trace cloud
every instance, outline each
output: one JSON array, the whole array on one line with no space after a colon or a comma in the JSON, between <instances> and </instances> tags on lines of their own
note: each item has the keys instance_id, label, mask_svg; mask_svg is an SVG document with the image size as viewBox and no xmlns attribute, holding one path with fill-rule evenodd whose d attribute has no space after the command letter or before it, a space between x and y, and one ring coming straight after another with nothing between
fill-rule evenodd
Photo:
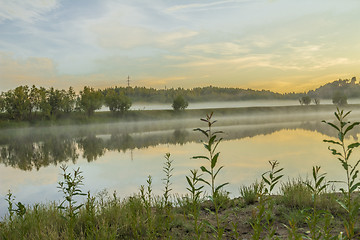
<instances>
[{"instance_id":1,"label":"cloud","mask_svg":"<svg viewBox=\"0 0 360 240\"><path fill-rule=\"evenodd\" d=\"M30 85L35 84L39 84L49 86L54 82L56 67L52 60L47 58L41 58L35 57L24 59L17 59L12 55L4 52L0 52L0 76L2 83L2 87L9 88L13 88L22 85L26 84Z\"/></svg>"},{"instance_id":2,"label":"cloud","mask_svg":"<svg viewBox=\"0 0 360 240\"><path fill-rule=\"evenodd\" d=\"M184 52L187 53L193 54L195 53L199 54L203 53L207 54L228 55L236 55L245 53L249 52L249 49L240 45L230 42L223 42L221 43L208 43L192 45L188 45L184 47Z\"/></svg>"},{"instance_id":3,"label":"cloud","mask_svg":"<svg viewBox=\"0 0 360 240\"><path fill-rule=\"evenodd\" d=\"M176 5L167 9L167 12L172 12L188 10L198 10L196 11L203 10L207 10L210 8L215 8L228 4L234 3L251 2L248 0L226 0L222 1L218 1L205 3L183 4L185 5Z\"/></svg>"},{"instance_id":4,"label":"cloud","mask_svg":"<svg viewBox=\"0 0 360 240\"><path fill-rule=\"evenodd\" d=\"M33 85L47 87L53 87L63 89L73 86L77 90L81 89L85 86L100 87L108 86L109 84L118 80L116 77L113 77L106 74L97 73L77 75L73 74L58 74L57 66L52 59L41 57L17 58L10 53L0 52L0 74L1 86L0 91L6 91L10 89L13 89L20 85Z\"/></svg>"},{"instance_id":5,"label":"cloud","mask_svg":"<svg viewBox=\"0 0 360 240\"><path fill-rule=\"evenodd\" d=\"M96 36L97 40L100 45L105 48L113 48L128 49L140 46L144 46L161 47L171 46L176 44L180 41L188 39L193 37L199 34L195 31L184 29L173 31L165 32L155 31L148 28L132 26L118 25L113 25L102 23L92 28L92 29Z\"/></svg>"},{"instance_id":6,"label":"cloud","mask_svg":"<svg viewBox=\"0 0 360 240\"><path fill-rule=\"evenodd\" d=\"M59 6L59 0L45 0L47 1L41 0L0 0L0 23L6 20L19 20L27 22L32 22L32 21L40 19L42 15L47 13L55 9Z\"/></svg>"}]
</instances>

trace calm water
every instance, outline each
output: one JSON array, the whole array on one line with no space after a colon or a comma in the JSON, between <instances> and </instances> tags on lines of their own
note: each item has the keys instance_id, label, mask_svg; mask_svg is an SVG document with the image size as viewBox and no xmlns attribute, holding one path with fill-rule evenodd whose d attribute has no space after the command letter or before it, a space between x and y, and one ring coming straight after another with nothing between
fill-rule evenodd
<instances>
[{"instance_id":1,"label":"calm water","mask_svg":"<svg viewBox=\"0 0 360 240\"><path fill-rule=\"evenodd\" d=\"M70 170L80 167L85 177L83 191L95 194L105 189L111 194L115 189L122 198L137 193L140 185L146 185L147 175L153 176L153 189L156 194L161 194L163 188L162 179L164 175L162 170L165 153L169 152L173 161L174 172L171 180L174 193L186 194L186 177L191 169L198 168L206 162L192 159L192 156L206 154L201 143L202 136L191 130L196 127L205 127L196 117L188 120L127 123L117 123L105 125L74 126L13 130L1 130L0 141L0 217L6 212L5 195L10 188L17 200L27 204L38 202L58 201L62 198L57 188L57 182L61 179L59 166L64 163L68 165ZM225 166L218 178L219 183L227 181L231 184L225 188L234 196L239 196L239 186L251 184L269 169L268 160L278 160L284 168L285 178L305 177L311 173L312 166L320 164L330 180L338 180L343 178L340 165L327 149L328 145L321 140L331 138L336 134L320 121L324 119L332 119L332 113L306 113L302 117L285 114L273 116L256 115L247 118L236 116L219 118L218 128L224 131L224 141L219 145L220 157L219 163ZM358 132L354 132L349 142L358 138ZM352 113L353 119L359 119L360 113Z\"/></svg>"}]
</instances>

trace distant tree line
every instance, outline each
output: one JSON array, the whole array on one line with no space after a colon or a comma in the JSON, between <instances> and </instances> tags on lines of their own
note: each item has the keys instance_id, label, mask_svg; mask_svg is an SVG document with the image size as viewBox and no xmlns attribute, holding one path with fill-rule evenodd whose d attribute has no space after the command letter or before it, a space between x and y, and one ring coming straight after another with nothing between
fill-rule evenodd
<instances>
[{"instance_id":1,"label":"distant tree line","mask_svg":"<svg viewBox=\"0 0 360 240\"><path fill-rule=\"evenodd\" d=\"M313 103L317 105L320 104L320 99L332 99L334 104L342 105L346 104L348 98L360 98L360 83L356 83L356 79L354 76L352 79L338 80L324 85L314 90L302 93L297 93L293 92L281 94L267 90L258 90L235 88L223 88L210 86L206 87L200 87L189 89L179 88L159 89L140 87L121 87L107 88L103 90L96 90L86 85L77 95L71 86L68 90L60 90L52 88L21 86L0 94L0 112L7 112L9 119L22 120L30 120L34 117L44 119L54 119L72 112L82 112L88 116L93 115L94 111L99 109L105 105L114 113L121 113L127 111L131 106L132 102L151 102L172 103L173 110L179 110L184 109L188 106L188 102L230 101L253 100L273 100L298 99L301 105L307 105Z\"/></svg>"},{"instance_id":2,"label":"distant tree line","mask_svg":"<svg viewBox=\"0 0 360 240\"><path fill-rule=\"evenodd\" d=\"M340 105L346 105L348 98L360 98L360 83L357 83L356 77L353 77L351 80L347 79L342 80L342 79L337 80L326 84L314 90L311 90L303 94L299 99L300 105L308 105L312 102L317 105L320 104L320 98L325 99L331 99L333 104Z\"/></svg>"},{"instance_id":3,"label":"distant tree line","mask_svg":"<svg viewBox=\"0 0 360 240\"><path fill-rule=\"evenodd\" d=\"M128 97L121 93L117 93L114 91L110 91L104 92L100 90L96 90L90 87L86 86L77 95L71 86L68 90L60 90L52 88L46 89L42 87L38 88L35 86L20 86L14 89L4 92L0 96L0 111L7 113L9 119L20 120L30 120L34 118L47 119L55 119L63 115L69 114L73 112L82 112L88 116L92 115L94 111L99 109L104 105L108 106L112 112L123 112L127 110L131 107L131 101Z\"/></svg>"},{"instance_id":4,"label":"distant tree line","mask_svg":"<svg viewBox=\"0 0 360 240\"><path fill-rule=\"evenodd\" d=\"M229 101L252 100L265 100L270 99L274 100L289 99L297 99L303 95L302 93L277 93L267 90L258 90L235 88L225 88L210 86L205 87L199 87L190 89L178 88L159 89L142 87L120 87L110 88L103 90L105 92L111 89L115 90L117 92L122 92L134 102L151 102L172 103L177 96L181 96L189 102L198 102L221 101Z\"/></svg>"}]
</instances>

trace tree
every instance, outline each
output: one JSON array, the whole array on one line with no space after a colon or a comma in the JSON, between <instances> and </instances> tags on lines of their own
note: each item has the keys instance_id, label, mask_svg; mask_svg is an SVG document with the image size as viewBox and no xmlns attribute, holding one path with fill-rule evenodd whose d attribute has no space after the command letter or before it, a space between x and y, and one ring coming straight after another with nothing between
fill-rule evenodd
<instances>
[{"instance_id":1,"label":"tree","mask_svg":"<svg viewBox=\"0 0 360 240\"><path fill-rule=\"evenodd\" d=\"M338 105L340 106L348 104L347 103L347 96L342 92L335 92L332 98L332 100L333 104Z\"/></svg>"},{"instance_id":2,"label":"tree","mask_svg":"<svg viewBox=\"0 0 360 240\"><path fill-rule=\"evenodd\" d=\"M62 105L63 93L63 92L59 90L56 89L56 91L52 86L48 92L49 99L48 97L48 99L50 106L50 115L53 117L57 117L60 113L62 108L61 103Z\"/></svg>"},{"instance_id":3,"label":"tree","mask_svg":"<svg viewBox=\"0 0 360 240\"><path fill-rule=\"evenodd\" d=\"M66 92L65 90L61 90L63 91L63 96L61 105L62 107L62 111L66 113L68 113L73 112L75 108L76 96L76 95L72 87L69 87L69 90Z\"/></svg>"},{"instance_id":4,"label":"tree","mask_svg":"<svg viewBox=\"0 0 360 240\"><path fill-rule=\"evenodd\" d=\"M91 116L94 112L96 110L101 108L103 104L103 97L102 93L98 90L97 91L90 87L87 86L86 85L82 91L80 91L80 95L78 99L78 105L80 109L81 110L86 112L88 116Z\"/></svg>"},{"instance_id":5,"label":"tree","mask_svg":"<svg viewBox=\"0 0 360 240\"><path fill-rule=\"evenodd\" d=\"M320 103L320 99L318 98L313 98L313 102L317 105L321 104Z\"/></svg>"},{"instance_id":6,"label":"tree","mask_svg":"<svg viewBox=\"0 0 360 240\"><path fill-rule=\"evenodd\" d=\"M5 109L5 104L4 95L3 92L0 96L0 112L2 113Z\"/></svg>"},{"instance_id":7,"label":"tree","mask_svg":"<svg viewBox=\"0 0 360 240\"><path fill-rule=\"evenodd\" d=\"M4 94L5 99L5 109L8 113L10 117L11 118L17 120L23 120L28 119L30 115L32 110L31 102L29 96L29 87L27 86L20 86L12 90L10 90Z\"/></svg>"},{"instance_id":8,"label":"tree","mask_svg":"<svg viewBox=\"0 0 360 240\"><path fill-rule=\"evenodd\" d=\"M106 94L105 99L105 105L109 107L110 111L115 112L123 112L128 110L131 106L131 100L121 92L117 92L113 89L109 89Z\"/></svg>"},{"instance_id":9,"label":"tree","mask_svg":"<svg viewBox=\"0 0 360 240\"><path fill-rule=\"evenodd\" d=\"M43 118L45 118L49 119L51 116L51 106L49 102L49 91L47 91L44 87L40 87L39 91L38 89L40 100L39 105L39 109L41 113Z\"/></svg>"},{"instance_id":10,"label":"tree","mask_svg":"<svg viewBox=\"0 0 360 240\"><path fill-rule=\"evenodd\" d=\"M182 110L186 109L188 106L188 102L184 99L182 95L178 95L173 101L173 102L172 106L175 111Z\"/></svg>"},{"instance_id":11,"label":"tree","mask_svg":"<svg viewBox=\"0 0 360 240\"><path fill-rule=\"evenodd\" d=\"M300 98L299 101L301 105L309 105L311 102L311 98L308 96L304 96Z\"/></svg>"}]
</instances>

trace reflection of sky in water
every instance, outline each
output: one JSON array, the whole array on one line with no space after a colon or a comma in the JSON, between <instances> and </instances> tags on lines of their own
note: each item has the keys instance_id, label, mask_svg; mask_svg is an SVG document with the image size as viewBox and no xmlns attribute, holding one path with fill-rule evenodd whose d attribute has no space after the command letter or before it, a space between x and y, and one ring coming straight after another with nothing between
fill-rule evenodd
<instances>
[{"instance_id":1,"label":"reflection of sky in water","mask_svg":"<svg viewBox=\"0 0 360 240\"><path fill-rule=\"evenodd\" d=\"M260 179L262 173L269 170L268 160L278 160L283 168L285 176L283 180L300 176L311 176L312 165L321 165L323 171L328 173L326 177L330 180L339 180L343 178L343 170L339 162L332 156L327 148L328 144L321 141L330 138L317 132L302 130L282 130L268 135L259 135L255 137L224 141L219 145L220 157L219 164L225 166L217 178L218 183L231 182L226 188L234 197L239 195L239 186L252 184L256 179ZM174 169L172 181L173 193L186 194L186 184L185 175L189 175L190 169L198 168L207 162L203 160L192 160L191 156L207 154L200 143L188 143L183 145L175 145L163 144L153 147L131 150L124 152L108 151L101 157L95 161L89 163L81 157L81 153L76 165L70 165L69 169L81 168L85 179L83 189L86 193L89 189L93 194L106 188L110 193L115 189L120 197L125 197L137 192L141 185L146 185L147 175L153 176L153 188L155 194L162 194L163 187L162 178L164 178L163 167L165 153L170 151ZM12 191L16 197L16 201L20 201L24 203L45 202L53 200L60 200L61 196L56 187L60 179L61 168L52 166L42 168L38 171L24 171L0 165L1 196L0 205L0 215L3 216L7 206L4 199L8 189ZM355 151L353 157L359 152Z\"/></svg>"}]
</instances>

